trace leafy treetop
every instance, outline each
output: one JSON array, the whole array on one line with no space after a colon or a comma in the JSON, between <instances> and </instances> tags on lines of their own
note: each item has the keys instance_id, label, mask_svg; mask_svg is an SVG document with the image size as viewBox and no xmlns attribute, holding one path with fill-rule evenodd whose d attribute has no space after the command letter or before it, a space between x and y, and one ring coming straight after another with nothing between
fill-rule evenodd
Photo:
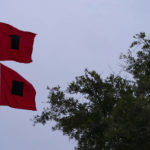
<instances>
[{"instance_id":1,"label":"leafy treetop","mask_svg":"<svg viewBox=\"0 0 150 150\"><path fill-rule=\"evenodd\" d=\"M127 54L122 54L121 57L126 63L125 70L129 73L133 75L133 82L125 79L118 75L110 74L106 79L102 79L100 75L94 71L89 71L85 68L85 74L81 76L75 78L75 80L68 85L66 91L61 90L59 86L57 87L49 88L49 94L47 103L50 105L46 108L44 108L42 114L35 116L33 120L35 124L39 123L46 124L48 120L53 120L57 123L51 128L54 130L61 130L63 134L68 135L71 139L75 139L78 143L76 150L146 150L150 149L150 40L146 37L145 33L141 33L134 36L135 40L131 45L130 49ZM135 47L140 49L134 55L132 51Z\"/></svg>"}]
</instances>

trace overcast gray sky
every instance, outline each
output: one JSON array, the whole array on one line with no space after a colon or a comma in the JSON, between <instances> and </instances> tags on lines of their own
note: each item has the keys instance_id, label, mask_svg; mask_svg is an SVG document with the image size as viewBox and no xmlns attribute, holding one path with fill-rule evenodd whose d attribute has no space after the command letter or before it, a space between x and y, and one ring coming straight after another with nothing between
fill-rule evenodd
<instances>
[{"instance_id":1,"label":"overcast gray sky","mask_svg":"<svg viewBox=\"0 0 150 150\"><path fill-rule=\"evenodd\" d=\"M33 63L29 64L22 64L12 61L2 62L19 73L34 85L37 92L36 101L38 112L15 109L7 107L0 107L0 150L73 150L76 143L73 141L69 141L69 138L60 132L52 132L50 128L52 122L49 122L46 126L38 125L33 127L30 119L36 114L40 112L45 105L43 102L47 101L48 90L46 90L47 84L51 87L59 84L64 87L73 80L75 76L81 75L84 73L84 69L95 70L103 76L106 76L113 71L117 72L121 69L118 67L119 61L119 56L121 52L126 52L132 40L132 36L142 31L146 32L148 35L150 32L150 1L148 0L97 0L3 0L0 4L0 22L4 22L12 25L22 30L34 32L38 34L35 39L33 54Z\"/></svg>"}]
</instances>

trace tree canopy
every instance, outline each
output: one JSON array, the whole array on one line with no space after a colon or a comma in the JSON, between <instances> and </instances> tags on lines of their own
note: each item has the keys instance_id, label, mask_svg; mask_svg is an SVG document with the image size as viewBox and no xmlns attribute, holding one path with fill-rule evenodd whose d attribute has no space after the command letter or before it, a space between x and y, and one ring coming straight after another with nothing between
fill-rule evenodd
<instances>
[{"instance_id":1,"label":"tree canopy","mask_svg":"<svg viewBox=\"0 0 150 150\"><path fill-rule=\"evenodd\" d=\"M44 108L42 114L35 116L33 120L35 124L39 123L46 124L48 120L53 120L56 124L51 128L54 130L61 130L63 134L68 135L70 139L75 139L78 143L76 150L146 150L150 149L150 41L145 33L139 33L134 36L134 40L131 45L129 50L128 50L127 54L123 54L119 57L125 62L124 70L133 76L133 80L126 79L118 75L110 74L107 78L103 79L96 71L90 71L86 69L84 75L76 77L75 80L70 83L65 91L60 88L59 86L51 88L48 88L49 92L48 101L48 107Z\"/></svg>"}]
</instances>

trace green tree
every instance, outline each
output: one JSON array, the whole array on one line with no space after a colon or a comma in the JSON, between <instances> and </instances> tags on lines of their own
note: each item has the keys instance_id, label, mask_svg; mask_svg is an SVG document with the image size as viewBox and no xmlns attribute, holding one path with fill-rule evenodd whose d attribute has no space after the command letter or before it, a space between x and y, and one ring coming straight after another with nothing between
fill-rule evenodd
<instances>
[{"instance_id":1,"label":"green tree","mask_svg":"<svg viewBox=\"0 0 150 150\"><path fill-rule=\"evenodd\" d=\"M75 78L75 80L69 84L66 90L64 92L60 87L48 88L49 92L48 101L49 106L43 110L42 114L35 116L33 120L35 124L39 123L46 124L48 120L52 120L56 122L55 126L52 127L53 130L61 130L63 134L68 135L71 139L75 139L78 143L76 150L146 150L150 149L150 40L146 37L145 33L141 33L134 36L135 41L131 45L130 50L128 50L127 54L122 54L120 58L125 61L124 69L133 76L132 80L125 79L118 75L110 74L106 79L102 79L100 75L94 71L89 71L86 69L84 75ZM133 49L135 50L136 47L136 52L132 53Z\"/></svg>"}]
</instances>

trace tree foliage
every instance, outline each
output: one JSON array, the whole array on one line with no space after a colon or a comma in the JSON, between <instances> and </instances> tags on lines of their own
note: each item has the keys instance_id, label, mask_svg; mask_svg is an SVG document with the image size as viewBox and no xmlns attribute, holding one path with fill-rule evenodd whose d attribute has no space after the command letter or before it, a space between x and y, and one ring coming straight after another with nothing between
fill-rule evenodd
<instances>
[{"instance_id":1,"label":"tree foliage","mask_svg":"<svg viewBox=\"0 0 150 150\"><path fill-rule=\"evenodd\" d=\"M126 54L122 54L120 58L125 61L125 70L133 76L133 80L132 81L125 79L118 75L110 74L106 79L102 79L100 75L94 71L89 71L86 69L84 75L75 78L75 80L69 84L66 90L64 91L59 87L50 88L49 91L48 101L49 107L45 108L44 109L41 115L35 116L33 120L35 124L39 123L46 124L48 120L53 120L57 124L51 129L56 130L61 130L63 134L68 135L71 139L75 139L78 143L76 150L146 150L150 149L150 41L145 33L141 33L134 36L135 41L131 44L130 49ZM135 54L131 51L136 51Z\"/></svg>"}]
</instances>

